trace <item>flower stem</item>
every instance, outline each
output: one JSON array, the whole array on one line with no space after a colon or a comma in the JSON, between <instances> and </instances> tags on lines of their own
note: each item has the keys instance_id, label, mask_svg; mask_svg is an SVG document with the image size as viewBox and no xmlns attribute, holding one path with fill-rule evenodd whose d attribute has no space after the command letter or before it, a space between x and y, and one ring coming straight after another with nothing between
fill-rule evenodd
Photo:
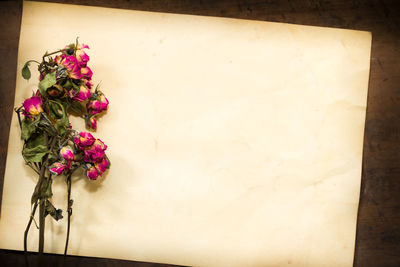
<instances>
[{"instance_id":1,"label":"flower stem","mask_svg":"<svg viewBox=\"0 0 400 267\"><path fill-rule=\"evenodd\" d=\"M70 173L67 177L67 181L68 193L68 213L67 230L67 234L65 248L64 252L64 256L68 255L67 254L69 240L70 228L70 220L72 213L72 208L71 191L71 175Z\"/></svg>"},{"instance_id":2,"label":"flower stem","mask_svg":"<svg viewBox=\"0 0 400 267\"><path fill-rule=\"evenodd\" d=\"M44 248L44 239L45 221L45 203L46 199L42 198L41 200L40 198L39 211L39 266L41 266L42 265L42 261Z\"/></svg>"},{"instance_id":3,"label":"flower stem","mask_svg":"<svg viewBox=\"0 0 400 267\"><path fill-rule=\"evenodd\" d=\"M24 234L24 253L25 257L26 265L29 266L29 264L27 256L27 241L28 233L34 217L38 205L37 200L34 205L33 209L31 213L30 218L25 231Z\"/></svg>"},{"instance_id":4,"label":"flower stem","mask_svg":"<svg viewBox=\"0 0 400 267\"><path fill-rule=\"evenodd\" d=\"M43 256L44 247L45 219L45 208L46 200L48 200L44 197L39 198L39 259L38 257L39 266L42 266ZM47 154L43 159L43 161L41 167L41 171L38 183L41 185L44 179L46 179L45 173L46 175L47 161ZM44 144L47 148L49 143L49 142L47 133L45 131L44 136Z\"/></svg>"},{"instance_id":5,"label":"flower stem","mask_svg":"<svg viewBox=\"0 0 400 267\"><path fill-rule=\"evenodd\" d=\"M47 53L46 51L45 56L44 54L42 58L44 63L45 60L45 57L48 56L61 52L67 51L69 49L62 49L55 51L51 53Z\"/></svg>"}]
</instances>

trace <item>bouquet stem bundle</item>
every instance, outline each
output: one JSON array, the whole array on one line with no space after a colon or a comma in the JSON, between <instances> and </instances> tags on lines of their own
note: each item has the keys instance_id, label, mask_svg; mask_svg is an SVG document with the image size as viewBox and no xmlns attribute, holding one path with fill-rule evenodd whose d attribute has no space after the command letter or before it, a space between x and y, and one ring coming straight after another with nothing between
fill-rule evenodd
<instances>
[{"instance_id":1,"label":"bouquet stem bundle","mask_svg":"<svg viewBox=\"0 0 400 267\"><path fill-rule=\"evenodd\" d=\"M44 54L41 62L34 60L27 61L22 70L22 76L29 81L31 74L29 66L31 62L38 63L39 79L38 88L31 97L26 99L20 107L15 110L17 114L21 132L21 138L24 143L22 153L25 162L38 176L37 183L31 198L31 204L32 208L29 220L24 233L24 253L28 251L27 244L28 234L33 221L39 230L39 239L38 250L40 263L44 251L45 229L45 219L48 214L57 221L63 218L62 210L55 208L51 201L53 195L52 188L53 179L59 179L58 176L64 175L67 188L67 230L64 253L66 256L68 248L73 201L71 197L72 177L75 170L83 168L88 179L96 181L110 166L110 161L105 153L107 146L99 139L94 138L90 132L80 132L73 129L68 117L71 113L84 119L89 130L96 130L98 116L108 109L109 101L99 89L98 85L92 91L92 71L87 65L90 57L83 51L90 48L86 45L80 44L76 38L76 42L54 52ZM39 206L39 226L35 220L35 215Z\"/></svg>"}]
</instances>

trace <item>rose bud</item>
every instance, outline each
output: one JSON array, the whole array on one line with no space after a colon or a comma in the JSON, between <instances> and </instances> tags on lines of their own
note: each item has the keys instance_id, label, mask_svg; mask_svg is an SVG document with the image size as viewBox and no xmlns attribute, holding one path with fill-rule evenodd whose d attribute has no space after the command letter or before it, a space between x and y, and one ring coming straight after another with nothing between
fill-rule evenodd
<instances>
[{"instance_id":1,"label":"rose bud","mask_svg":"<svg viewBox=\"0 0 400 267\"><path fill-rule=\"evenodd\" d=\"M84 85L81 85L79 88L79 93L78 91L77 95L73 96L73 100L78 100L76 101L82 102L89 98L90 98L91 94L90 90ZM71 91L73 91L72 89Z\"/></svg>"},{"instance_id":2,"label":"rose bud","mask_svg":"<svg viewBox=\"0 0 400 267\"><path fill-rule=\"evenodd\" d=\"M101 150L105 150L107 149L107 145L103 144L105 143L100 140L101 139L96 139L92 146L96 148L97 149Z\"/></svg>"},{"instance_id":3,"label":"rose bud","mask_svg":"<svg viewBox=\"0 0 400 267\"><path fill-rule=\"evenodd\" d=\"M94 115L100 113L102 111L101 108L101 104L99 100L95 99L96 100L90 100L87 105L87 109L89 113Z\"/></svg>"},{"instance_id":4,"label":"rose bud","mask_svg":"<svg viewBox=\"0 0 400 267\"><path fill-rule=\"evenodd\" d=\"M97 170L101 173L104 173L109 165L109 161L104 157L99 163L95 163L95 166Z\"/></svg>"},{"instance_id":5,"label":"rose bud","mask_svg":"<svg viewBox=\"0 0 400 267\"><path fill-rule=\"evenodd\" d=\"M57 162L53 163L49 168L49 171L54 175L59 175L63 173L67 168L68 170L68 166L64 164Z\"/></svg>"},{"instance_id":6,"label":"rose bud","mask_svg":"<svg viewBox=\"0 0 400 267\"><path fill-rule=\"evenodd\" d=\"M95 117L93 116L91 117L90 117L88 121L89 125L89 127L95 130L97 129L97 121Z\"/></svg>"},{"instance_id":7,"label":"rose bud","mask_svg":"<svg viewBox=\"0 0 400 267\"><path fill-rule=\"evenodd\" d=\"M76 48L77 49L76 52L75 52L78 63L82 66L86 66L86 65L89 60L89 56L82 50L85 49L89 49L89 46L87 45L82 44L78 44Z\"/></svg>"},{"instance_id":8,"label":"rose bud","mask_svg":"<svg viewBox=\"0 0 400 267\"><path fill-rule=\"evenodd\" d=\"M62 55L57 55L55 58L55 62L59 65L61 65L66 68L68 72L68 76L73 79L78 79L82 78L81 69L81 68L77 60L74 56L68 56L64 54Z\"/></svg>"},{"instance_id":9,"label":"rose bud","mask_svg":"<svg viewBox=\"0 0 400 267\"><path fill-rule=\"evenodd\" d=\"M96 130L97 128L97 121L95 117L93 116L89 116L85 114L84 117L87 127L92 128L90 129Z\"/></svg>"},{"instance_id":10,"label":"rose bud","mask_svg":"<svg viewBox=\"0 0 400 267\"><path fill-rule=\"evenodd\" d=\"M54 85L48 89L47 88L47 92L49 95L54 97L59 95L63 90L63 89L60 85L56 84Z\"/></svg>"},{"instance_id":11,"label":"rose bud","mask_svg":"<svg viewBox=\"0 0 400 267\"><path fill-rule=\"evenodd\" d=\"M89 67L82 67L81 70L82 78L86 79L87 80L91 80L92 78L93 73Z\"/></svg>"},{"instance_id":12,"label":"rose bud","mask_svg":"<svg viewBox=\"0 0 400 267\"><path fill-rule=\"evenodd\" d=\"M93 85L91 82L85 79L82 79L82 81L86 86L88 89L91 89Z\"/></svg>"},{"instance_id":13,"label":"rose bud","mask_svg":"<svg viewBox=\"0 0 400 267\"><path fill-rule=\"evenodd\" d=\"M86 170L86 174L88 178L92 180L96 180L98 178L99 174L97 170L93 165L91 168L90 166L90 168Z\"/></svg>"},{"instance_id":14,"label":"rose bud","mask_svg":"<svg viewBox=\"0 0 400 267\"><path fill-rule=\"evenodd\" d=\"M71 67L69 71L69 77L73 79L78 79L82 78L82 75L80 69L80 67L77 63Z\"/></svg>"},{"instance_id":15,"label":"rose bud","mask_svg":"<svg viewBox=\"0 0 400 267\"><path fill-rule=\"evenodd\" d=\"M108 99L106 98L104 94L101 94L100 97L100 107L102 111L107 110L109 103Z\"/></svg>"},{"instance_id":16,"label":"rose bud","mask_svg":"<svg viewBox=\"0 0 400 267\"><path fill-rule=\"evenodd\" d=\"M34 96L27 99L23 102L24 111L24 115L28 117L40 115L39 114L44 111L43 110L42 105L42 101L41 97L35 96Z\"/></svg>"},{"instance_id":17,"label":"rose bud","mask_svg":"<svg viewBox=\"0 0 400 267\"><path fill-rule=\"evenodd\" d=\"M74 153L71 147L67 146L65 146L61 148L60 153L60 154L65 160L70 161L74 160L75 156L74 157Z\"/></svg>"},{"instance_id":18,"label":"rose bud","mask_svg":"<svg viewBox=\"0 0 400 267\"><path fill-rule=\"evenodd\" d=\"M107 145L104 144L100 139L96 139L94 143L89 147L88 146L85 150L84 159L85 162L98 162L102 160L105 155L104 151L107 149Z\"/></svg>"},{"instance_id":19,"label":"rose bud","mask_svg":"<svg viewBox=\"0 0 400 267\"><path fill-rule=\"evenodd\" d=\"M78 136L74 138L74 143L81 149L85 147L90 146L94 143L95 139L92 135L91 133L87 132L80 132Z\"/></svg>"},{"instance_id":20,"label":"rose bud","mask_svg":"<svg viewBox=\"0 0 400 267\"><path fill-rule=\"evenodd\" d=\"M104 150L101 149L92 145L84 151L84 161L87 162L97 162L101 160L105 155Z\"/></svg>"}]
</instances>

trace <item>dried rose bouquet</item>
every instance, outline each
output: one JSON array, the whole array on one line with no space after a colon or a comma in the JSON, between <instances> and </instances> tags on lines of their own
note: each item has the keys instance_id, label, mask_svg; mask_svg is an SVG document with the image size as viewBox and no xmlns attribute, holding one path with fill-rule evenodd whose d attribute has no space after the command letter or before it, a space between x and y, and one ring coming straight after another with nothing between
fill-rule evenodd
<instances>
[{"instance_id":1,"label":"dried rose bouquet","mask_svg":"<svg viewBox=\"0 0 400 267\"><path fill-rule=\"evenodd\" d=\"M21 107L16 108L21 130L21 138L24 142L22 155L27 165L33 169L38 175L38 180L31 199L32 210L29 221L24 234L24 251L27 252L27 235L39 205L39 259L43 253L45 218L48 214L56 220L63 218L61 209L57 209L51 202L52 194L52 179L61 179L60 175L64 175L67 186L68 206L67 212L68 216L67 235L64 254L67 254L70 224L70 218L72 214L71 183L71 175L79 168L84 168L86 176L91 180L95 180L105 172L110 166L110 161L105 153L107 146L99 139L94 138L90 132L79 132L73 129L69 121L69 113L82 117L86 122L86 126L94 131L97 127L97 116L108 108L108 100L98 87L92 90L92 71L87 65L89 57L84 50L90 48L86 45L78 43L78 37L75 43L69 44L63 49L50 53L44 53L41 62L30 60L25 64L22 70L22 76L29 81L31 74L28 66L33 62L38 64L39 78L38 90L29 98L24 101Z\"/></svg>"}]
</instances>

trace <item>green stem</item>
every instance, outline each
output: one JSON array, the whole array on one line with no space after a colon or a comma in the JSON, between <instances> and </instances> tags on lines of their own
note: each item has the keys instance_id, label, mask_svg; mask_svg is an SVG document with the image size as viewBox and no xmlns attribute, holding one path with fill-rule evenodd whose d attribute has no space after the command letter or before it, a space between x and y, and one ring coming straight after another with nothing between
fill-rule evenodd
<instances>
[{"instance_id":1,"label":"green stem","mask_svg":"<svg viewBox=\"0 0 400 267\"><path fill-rule=\"evenodd\" d=\"M17 113L18 117L19 125L21 130L22 130L22 126L20 114L20 111L22 107L19 108L14 111Z\"/></svg>"},{"instance_id":2,"label":"green stem","mask_svg":"<svg viewBox=\"0 0 400 267\"><path fill-rule=\"evenodd\" d=\"M65 257L67 254L69 240L70 228L70 220L72 213L72 208L71 191L71 175L70 173L67 177L67 181L68 195L68 213L67 230L67 234L65 246L64 255Z\"/></svg>"},{"instance_id":3,"label":"green stem","mask_svg":"<svg viewBox=\"0 0 400 267\"><path fill-rule=\"evenodd\" d=\"M45 53L45 55L43 56L43 60L44 62L44 58L47 56L55 54L61 52L67 51L69 48L67 49L61 49L54 52L47 54L49 53Z\"/></svg>"},{"instance_id":4,"label":"green stem","mask_svg":"<svg viewBox=\"0 0 400 267\"><path fill-rule=\"evenodd\" d=\"M24 253L25 257L26 265L29 266L29 262L27 256L27 241L28 233L34 217L38 205L37 200L34 205L33 209L31 213L30 218L25 231L24 234Z\"/></svg>"},{"instance_id":5,"label":"green stem","mask_svg":"<svg viewBox=\"0 0 400 267\"><path fill-rule=\"evenodd\" d=\"M38 262L39 260L39 266L42 266L43 256L44 247L45 219L45 206L47 198L41 197L39 200L39 257ZM43 158L42 166L41 167L41 171L38 183L40 184L39 187L40 188L43 181L43 180L47 178L45 177L47 165L47 156ZM45 131L44 136L44 144L47 148L49 143L49 142L47 133Z\"/></svg>"},{"instance_id":6,"label":"green stem","mask_svg":"<svg viewBox=\"0 0 400 267\"><path fill-rule=\"evenodd\" d=\"M30 60L28 61L27 62L27 63L34 62L40 65L41 63L35 60Z\"/></svg>"},{"instance_id":7,"label":"green stem","mask_svg":"<svg viewBox=\"0 0 400 267\"><path fill-rule=\"evenodd\" d=\"M40 198L39 211L39 266L43 265L42 264L42 262L44 247L44 239L45 221L45 204L46 200L47 199L43 198L41 200Z\"/></svg>"}]
</instances>

